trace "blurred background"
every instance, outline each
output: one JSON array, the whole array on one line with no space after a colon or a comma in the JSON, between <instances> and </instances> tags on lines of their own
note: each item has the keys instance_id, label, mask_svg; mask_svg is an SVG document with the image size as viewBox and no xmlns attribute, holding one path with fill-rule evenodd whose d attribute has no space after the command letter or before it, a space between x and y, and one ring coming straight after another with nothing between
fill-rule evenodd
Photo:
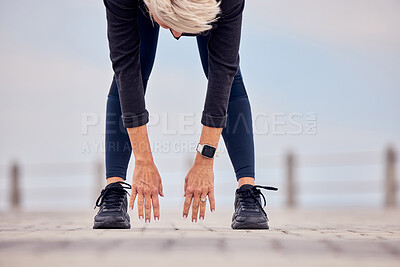
<instances>
[{"instance_id":1,"label":"blurred background","mask_svg":"<svg viewBox=\"0 0 400 267\"><path fill-rule=\"evenodd\" d=\"M240 53L240 66L253 111L256 148L256 184L279 186L279 192L267 192L269 207L290 206L340 208L397 206L400 200L396 198L399 164L396 158L400 149L400 2L396 0L338 0L332 1L247 0L245 6ZM0 93L0 211L16 207L26 211L46 210L90 210L105 182L104 161L105 104L113 73L109 57L104 4L99 0L46 0L38 1L18 0L8 1L0 0L0 78L2 83ZM183 203L183 181L195 155L194 148L201 130L200 118L207 86L194 37L183 37L177 42L168 30L161 29L156 59L147 90L146 103L151 116L149 131L155 160L163 180L165 197L161 201L162 207L181 208ZM221 139L222 156L215 161L215 188L217 208L232 209L236 178ZM130 163L128 183L133 170Z\"/></svg>"}]
</instances>

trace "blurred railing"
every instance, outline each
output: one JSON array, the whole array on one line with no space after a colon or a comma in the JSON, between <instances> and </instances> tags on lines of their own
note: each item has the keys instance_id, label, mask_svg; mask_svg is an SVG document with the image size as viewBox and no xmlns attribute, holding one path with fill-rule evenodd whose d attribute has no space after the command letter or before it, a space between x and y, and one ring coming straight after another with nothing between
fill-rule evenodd
<instances>
[{"instance_id":1,"label":"blurred railing","mask_svg":"<svg viewBox=\"0 0 400 267\"><path fill-rule=\"evenodd\" d=\"M34 192L36 196L42 197L44 195L56 198L62 198L69 199L73 197L77 197L84 187L85 192L90 189L90 197L97 196L105 184L105 168L102 161L84 162L70 162L64 163L60 162L46 163L26 163L22 164L16 161L12 161L9 166L0 166L1 173L0 178L6 177L6 179L0 179L1 183L0 188L2 192L8 194L8 207L14 210L20 209L24 198L26 194ZM75 178L74 184L68 185L68 179ZM80 184L75 180L85 181ZM6 167L8 170L4 170ZM59 190L61 186L62 190Z\"/></svg>"},{"instance_id":2,"label":"blurred railing","mask_svg":"<svg viewBox=\"0 0 400 267\"><path fill-rule=\"evenodd\" d=\"M287 153L285 157L284 176L285 190L283 190L285 195L285 205L288 207L294 207L298 206L298 193L296 189L299 182L297 174L299 169L303 167L339 166L350 165L363 165L384 164L381 182L385 201L384 206L390 208L397 206L397 196L398 188L396 174L396 153L393 147L386 148L385 156L379 164L375 156L381 153L377 152L369 153L364 152L344 153L340 154L308 155L298 155L292 152ZM94 192L97 194L104 186L104 173L105 169L102 161L91 163L70 163L34 164L28 168L33 172L37 169L47 169L51 175L57 176L57 172L65 175L77 172L82 176L82 172L93 177L92 184L95 184ZM26 166L22 166L17 162L13 162L8 166L9 172L9 207L13 209L19 209L21 206L21 200L22 194L21 190L22 176L22 169ZM277 164L271 163L276 166Z\"/></svg>"},{"instance_id":3,"label":"blurred railing","mask_svg":"<svg viewBox=\"0 0 400 267\"><path fill-rule=\"evenodd\" d=\"M369 165L376 164L375 156L378 152L360 152L337 154L312 155L297 157L293 152L289 152L286 156L285 176L286 186L286 199L285 203L287 207L294 207L298 206L296 189L297 187L296 170L302 167L309 166L324 166L331 165L329 166L358 165ZM396 153L393 147L388 147L385 152L383 161L384 165L384 171L382 174L382 180L384 192L383 192L385 200L383 205L388 208L393 208L397 206L397 195L398 189L396 173ZM302 159L303 164L302 166L298 166L298 159Z\"/></svg>"}]
</instances>

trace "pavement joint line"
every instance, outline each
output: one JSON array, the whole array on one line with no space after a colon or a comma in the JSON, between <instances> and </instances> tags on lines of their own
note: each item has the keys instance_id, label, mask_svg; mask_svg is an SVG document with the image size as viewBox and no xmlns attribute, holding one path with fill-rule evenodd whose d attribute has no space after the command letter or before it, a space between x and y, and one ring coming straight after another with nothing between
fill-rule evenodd
<instances>
[{"instance_id":1,"label":"pavement joint line","mask_svg":"<svg viewBox=\"0 0 400 267\"><path fill-rule=\"evenodd\" d=\"M62 256L67 260L79 259L83 261L101 263L112 259L124 265L126 253L130 253L142 263L143 255L152 255L152 260L159 261L168 266L174 263L174 259L203 253L206 260L218 259L225 264L240 260L240 251L256 255L267 252L269 262L284 261L295 258L299 265L321 266L321 262L329 258L328 266L336 262L338 266L352 266L356 264L366 266L397 266L400 258L400 228L398 224L400 220L400 209L383 214L379 211L370 211L354 215L352 211L323 212L311 210L304 212L293 210L276 212L269 231L235 230L230 229L230 213L218 213L199 223L176 220L174 213L166 213L161 221L153 221L149 224L134 221L130 230L92 230L93 215L85 213L20 213L17 217L10 213L2 213L0 225L0 266L17 266L15 262L26 263L18 265L41 266L40 259L56 259ZM252 256L252 262L261 264L266 261ZM13 261L11 254L19 255ZM175 262L175 266L179 267L184 265ZM69 266L65 263L62 267ZM290 223L296 220L296 224Z\"/></svg>"}]
</instances>

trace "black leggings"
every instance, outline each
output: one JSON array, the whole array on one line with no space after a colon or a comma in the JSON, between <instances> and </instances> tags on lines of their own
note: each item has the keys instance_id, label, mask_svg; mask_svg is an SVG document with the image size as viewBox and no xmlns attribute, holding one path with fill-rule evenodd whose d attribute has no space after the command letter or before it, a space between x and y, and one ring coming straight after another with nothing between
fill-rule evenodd
<instances>
[{"instance_id":1,"label":"black leggings","mask_svg":"<svg viewBox=\"0 0 400 267\"><path fill-rule=\"evenodd\" d=\"M223 129L222 134L230 158L234 168L237 179L244 177L255 177L255 167L253 133L251 109L239 66L239 68L232 85L228 108L228 115L227 126ZM126 174L132 151L128 134L122 123L120 102L119 100L118 89L114 75L108 96L107 102L106 119L105 155L106 161L106 177L120 177L126 180ZM138 8L138 21L141 40L140 49L141 70L144 88L146 93L147 83L154 64L159 32L159 25L155 23L154 27L149 19ZM204 36L196 36L203 69L208 79L208 50L207 46L209 35Z\"/></svg>"}]
</instances>

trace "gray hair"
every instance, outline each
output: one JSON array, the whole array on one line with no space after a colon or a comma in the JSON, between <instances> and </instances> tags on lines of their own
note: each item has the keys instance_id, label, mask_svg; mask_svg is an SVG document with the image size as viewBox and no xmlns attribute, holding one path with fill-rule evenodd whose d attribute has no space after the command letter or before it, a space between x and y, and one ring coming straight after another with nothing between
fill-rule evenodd
<instances>
[{"instance_id":1,"label":"gray hair","mask_svg":"<svg viewBox=\"0 0 400 267\"><path fill-rule=\"evenodd\" d=\"M220 5L221 1L217 2L214 0L144 0L149 12L150 17L153 22L154 16L162 23L163 23L177 32L182 32L196 34L211 29L212 27L211 23L215 22L218 18L217 16L220 12Z\"/></svg>"}]
</instances>

